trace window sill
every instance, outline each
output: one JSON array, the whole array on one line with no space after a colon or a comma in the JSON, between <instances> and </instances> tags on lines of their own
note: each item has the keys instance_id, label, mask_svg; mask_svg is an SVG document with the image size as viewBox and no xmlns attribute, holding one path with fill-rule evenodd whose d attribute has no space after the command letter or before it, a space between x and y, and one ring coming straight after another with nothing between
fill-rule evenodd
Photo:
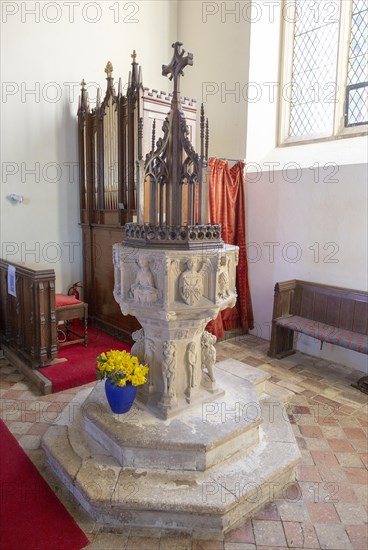
<instances>
[{"instance_id":1,"label":"window sill","mask_svg":"<svg viewBox=\"0 0 368 550\"><path fill-rule=\"evenodd\" d=\"M315 141L308 143L303 142L293 143L274 148L266 156L261 159L248 159L247 173L259 172L260 166L263 171L274 170L282 170L288 167L293 168L306 168L322 166L329 164L341 166L346 165L363 164L368 162L368 144L367 135L350 137L344 136L344 139L332 139Z\"/></svg>"}]
</instances>

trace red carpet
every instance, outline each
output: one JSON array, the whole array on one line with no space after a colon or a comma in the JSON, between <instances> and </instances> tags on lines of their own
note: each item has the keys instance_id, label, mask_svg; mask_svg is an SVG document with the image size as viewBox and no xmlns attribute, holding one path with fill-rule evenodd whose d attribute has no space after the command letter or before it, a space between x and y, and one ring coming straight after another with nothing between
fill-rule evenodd
<instances>
[{"instance_id":1,"label":"red carpet","mask_svg":"<svg viewBox=\"0 0 368 550\"><path fill-rule=\"evenodd\" d=\"M87 348L82 344L74 344L70 346L60 348L57 359L64 358L68 360L39 370L39 371L53 383L53 393L61 391L86 384L96 380L96 358L101 352L113 349L125 350L130 351L131 347L107 334L92 327L88 327L88 338L89 342Z\"/></svg>"},{"instance_id":2,"label":"red carpet","mask_svg":"<svg viewBox=\"0 0 368 550\"><path fill-rule=\"evenodd\" d=\"M65 508L52 491L3 422L0 419L0 436L1 442L0 465L0 548L6 550L79 550L89 544L88 539Z\"/></svg>"}]
</instances>

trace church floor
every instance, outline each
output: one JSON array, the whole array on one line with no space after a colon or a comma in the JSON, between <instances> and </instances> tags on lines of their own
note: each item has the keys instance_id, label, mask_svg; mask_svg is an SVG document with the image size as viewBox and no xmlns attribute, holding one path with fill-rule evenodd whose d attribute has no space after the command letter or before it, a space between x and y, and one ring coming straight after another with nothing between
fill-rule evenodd
<instances>
[{"instance_id":1,"label":"church floor","mask_svg":"<svg viewBox=\"0 0 368 550\"><path fill-rule=\"evenodd\" d=\"M367 504L368 500L367 445L368 410L367 396L350 386L362 375L346 367L298 353L280 361L267 358L268 342L253 336L242 336L217 344L217 361L231 357L269 371L273 385L280 386L280 391L289 390L289 415L303 458L297 470L297 483L288 487L283 496L263 508L255 515L221 538L214 540L204 534L191 536L131 528L122 534L104 532L103 527L92 521L86 513L70 496L45 463L43 451L40 446L42 434L54 423L82 388L78 388L42 397L37 389L29 382L4 358L0 358L0 379L1 417L90 540L89 550L267 550L284 548L303 549L365 550L368 546ZM94 384L90 384L84 388L92 388Z\"/></svg>"}]
</instances>

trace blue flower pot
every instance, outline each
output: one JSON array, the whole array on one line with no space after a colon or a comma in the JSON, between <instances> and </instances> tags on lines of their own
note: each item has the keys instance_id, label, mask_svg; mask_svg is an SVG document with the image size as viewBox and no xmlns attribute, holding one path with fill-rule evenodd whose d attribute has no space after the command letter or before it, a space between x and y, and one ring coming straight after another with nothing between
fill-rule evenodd
<instances>
[{"instance_id":1,"label":"blue flower pot","mask_svg":"<svg viewBox=\"0 0 368 550\"><path fill-rule=\"evenodd\" d=\"M113 413L122 414L128 412L131 408L135 399L137 391L137 386L133 386L132 384L128 383L124 387L119 386L115 386L108 378L105 382L105 391L107 400Z\"/></svg>"}]
</instances>

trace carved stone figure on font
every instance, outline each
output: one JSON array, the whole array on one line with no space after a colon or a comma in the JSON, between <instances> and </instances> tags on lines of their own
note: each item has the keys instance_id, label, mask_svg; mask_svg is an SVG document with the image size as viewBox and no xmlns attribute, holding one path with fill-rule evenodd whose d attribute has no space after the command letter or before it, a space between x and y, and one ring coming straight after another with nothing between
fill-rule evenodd
<instances>
[{"instance_id":1,"label":"carved stone figure on font","mask_svg":"<svg viewBox=\"0 0 368 550\"><path fill-rule=\"evenodd\" d=\"M132 339L133 339L135 343L133 345L131 349L131 354L137 356L140 362L143 363L145 362L145 343L144 330L140 329L132 333Z\"/></svg>"},{"instance_id":2,"label":"carved stone figure on font","mask_svg":"<svg viewBox=\"0 0 368 550\"><path fill-rule=\"evenodd\" d=\"M130 292L130 296L135 300L140 303L145 304L151 304L157 302L157 296L158 292L155 286L153 276L150 270L148 258L143 256L138 259L139 270L136 277L135 281L131 287Z\"/></svg>"},{"instance_id":3,"label":"carved stone figure on font","mask_svg":"<svg viewBox=\"0 0 368 550\"><path fill-rule=\"evenodd\" d=\"M176 359L176 351L175 344L169 341L165 341L163 345L163 355L164 359L162 365L162 369L164 384L164 390L163 395L169 397L175 397L175 381Z\"/></svg>"},{"instance_id":4,"label":"carved stone figure on font","mask_svg":"<svg viewBox=\"0 0 368 550\"><path fill-rule=\"evenodd\" d=\"M188 356L189 378L189 388L193 388L197 386L196 377L196 372L197 356L196 347L194 342L191 342L188 346L188 352L187 350Z\"/></svg>"},{"instance_id":5,"label":"carved stone figure on font","mask_svg":"<svg viewBox=\"0 0 368 550\"><path fill-rule=\"evenodd\" d=\"M201 340L201 367L205 374L207 374L212 382L215 382L215 378L213 368L216 362L216 350L214 346L216 342L216 337L210 333L204 330Z\"/></svg>"},{"instance_id":6,"label":"carved stone figure on font","mask_svg":"<svg viewBox=\"0 0 368 550\"><path fill-rule=\"evenodd\" d=\"M220 299L227 299L230 295L230 280L228 267L230 260L227 260L225 255L220 258L220 266L218 278L218 290L217 297Z\"/></svg>"}]
</instances>

